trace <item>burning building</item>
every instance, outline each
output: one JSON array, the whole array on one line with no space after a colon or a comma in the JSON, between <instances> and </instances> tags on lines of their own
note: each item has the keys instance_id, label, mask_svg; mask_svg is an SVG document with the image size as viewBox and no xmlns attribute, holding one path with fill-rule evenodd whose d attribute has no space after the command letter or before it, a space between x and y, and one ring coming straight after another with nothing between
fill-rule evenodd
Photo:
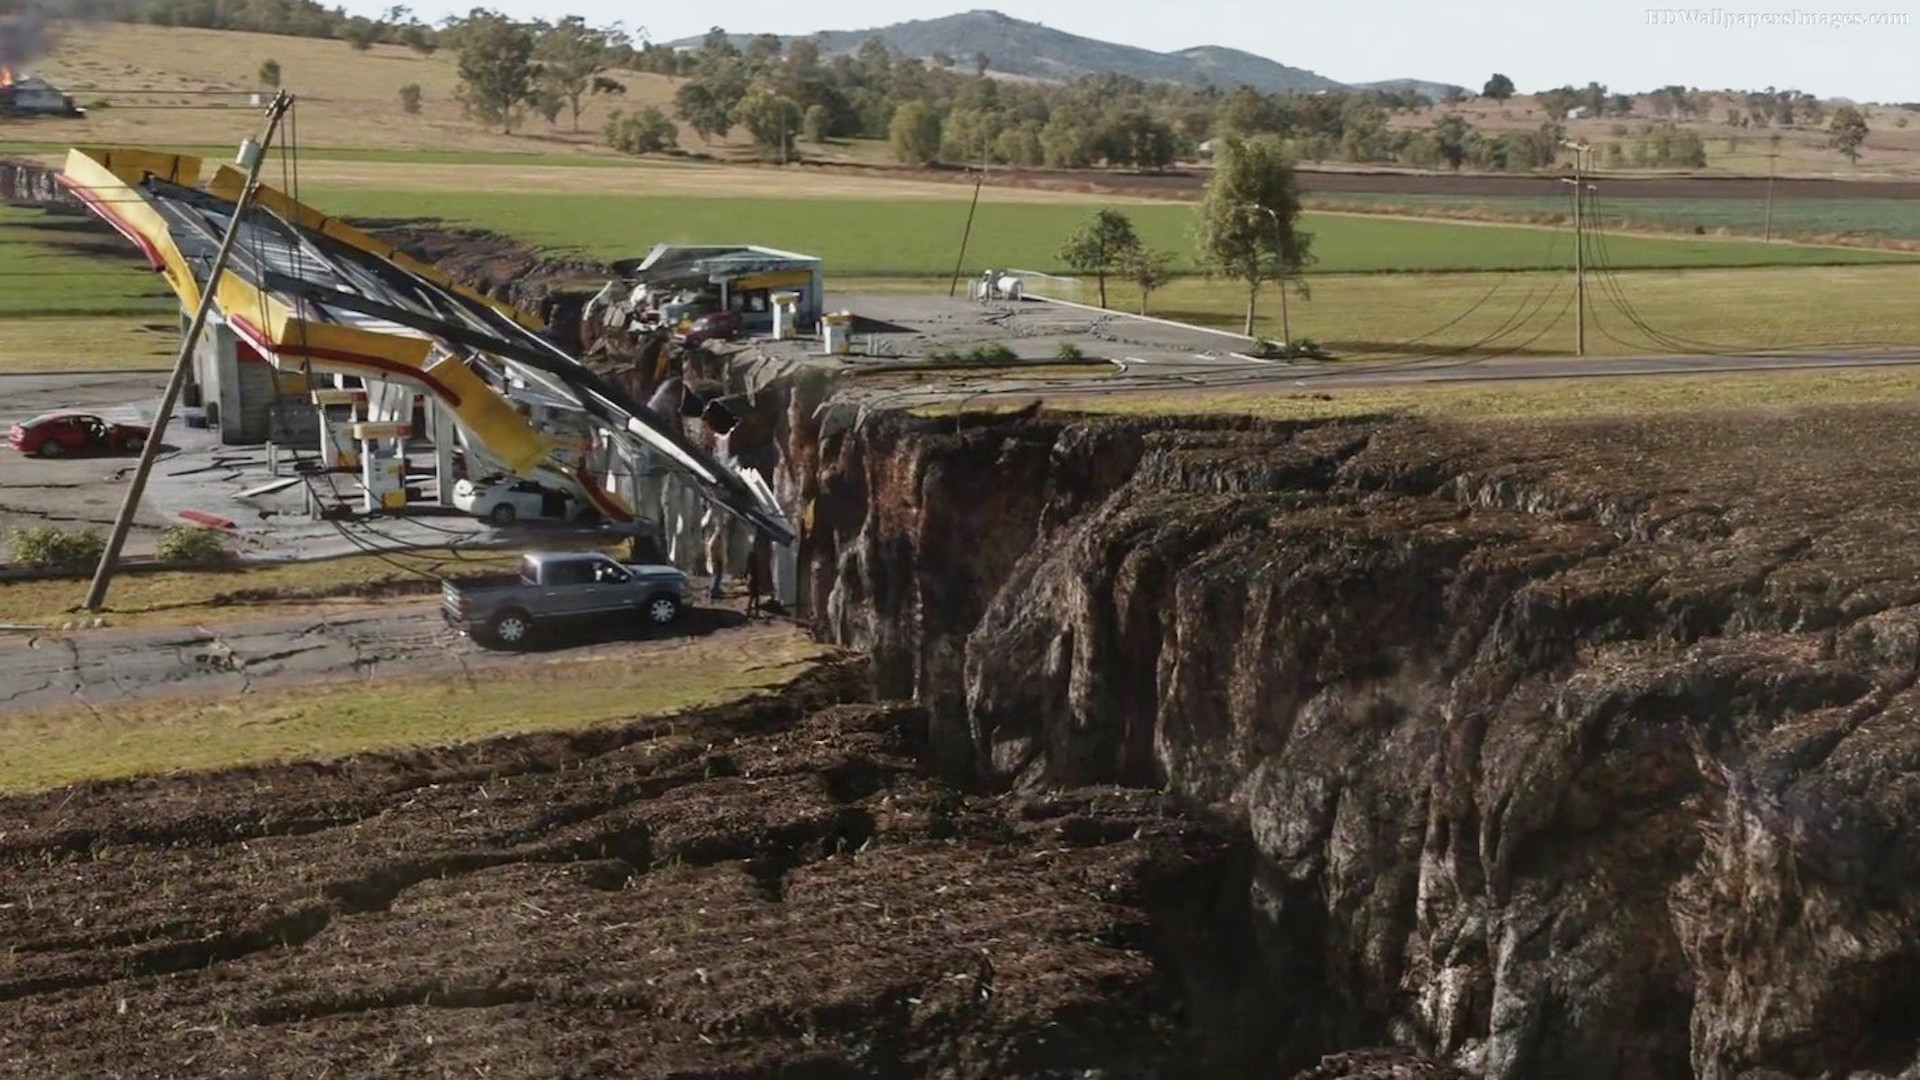
<instances>
[{"instance_id":1,"label":"burning building","mask_svg":"<svg viewBox=\"0 0 1920 1080\"><path fill-rule=\"evenodd\" d=\"M0 116L43 116L84 117L85 111L77 106L71 96L63 93L43 79L17 72L12 67L0 66Z\"/></svg>"}]
</instances>

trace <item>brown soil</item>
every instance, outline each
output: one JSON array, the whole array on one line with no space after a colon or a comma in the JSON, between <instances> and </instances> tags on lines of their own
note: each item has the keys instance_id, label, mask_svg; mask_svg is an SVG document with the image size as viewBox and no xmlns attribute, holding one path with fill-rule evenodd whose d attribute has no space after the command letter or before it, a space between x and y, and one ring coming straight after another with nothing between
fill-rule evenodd
<instances>
[{"instance_id":1,"label":"brown soil","mask_svg":"<svg viewBox=\"0 0 1920 1080\"><path fill-rule=\"evenodd\" d=\"M1191 1055L1176 1027L1180 985L1155 959L1167 940L1156 919L1206 898L1232 854L1208 829L1179 818L1160 795L1102 789L1039 797L969 797L924 778L913 765L925 719L914 706L859 705L851 667L818 673L785 695L611 731L521 738L430 752L102 785L0 802L0 940L0 1075L808 1076L1150 1074Z\"/></svg>"}]
</instances>

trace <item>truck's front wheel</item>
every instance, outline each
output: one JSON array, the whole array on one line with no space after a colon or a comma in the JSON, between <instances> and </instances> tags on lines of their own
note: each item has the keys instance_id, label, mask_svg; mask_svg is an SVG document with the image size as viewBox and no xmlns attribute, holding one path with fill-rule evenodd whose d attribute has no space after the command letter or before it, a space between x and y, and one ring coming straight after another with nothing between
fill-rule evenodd
<instances>
[{"instance_id":1,"label":"truck's front wheel","mask_svg":"<svg viewBox=\"0 0 1920 1080\"><path fill-rule=\"evenodd\" d=\"M507 609L496 614L490 622L488 628L490 639L500 646L511 649L525 648L532 638L533 624L531 618L524 612L517 609Z\"/></svg>"},{"instance_id":2,"label":"truck's front wheel","mask_svg":"<svg viewBox=\"0 0 1920 1080\"><path fill-rule=\"evenodd\" d=\"M682 610L681 604L676 598L669 596L657 596L648 601L643 607L643 614L649 624L657 627L669 625L678 619Z\"/></svg>"}]
</instances>

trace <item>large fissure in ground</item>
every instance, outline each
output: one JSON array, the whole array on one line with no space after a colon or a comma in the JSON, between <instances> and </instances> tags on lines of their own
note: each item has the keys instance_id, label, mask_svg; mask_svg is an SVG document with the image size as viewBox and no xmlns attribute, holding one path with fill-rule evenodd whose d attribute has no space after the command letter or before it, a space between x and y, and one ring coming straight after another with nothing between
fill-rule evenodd
<instances>
[{"instance_id":1,"label":"large fissure in ground","mask_svg":"<svg viewBox=\"0 0 1920 1080\"><path fill-rule=\"evenodd\" d=\"M1300 1065L1341 1047L1398 1043L1496 1077L1736 1077L1761 1068L1802 1076L1901 1071L1917 1061L1920 915L1912 825L1920 802L1914 680L1920 649L1920 566L1904 526L1920 490L1908 410L1458 429L1389 418L1288 425L1248 421L850 418L824 409L821 427L795 422L794 460L811 479L804 590L821 635L869 652L882 696L916 696L929 711L933 761L952 777L1015 790L1102 783L1163 788L1239 822L1257 854L1236 908L1269 997L1211 1002L1222 1032L1274 1066Z\"/></svg>"}]
</instances>

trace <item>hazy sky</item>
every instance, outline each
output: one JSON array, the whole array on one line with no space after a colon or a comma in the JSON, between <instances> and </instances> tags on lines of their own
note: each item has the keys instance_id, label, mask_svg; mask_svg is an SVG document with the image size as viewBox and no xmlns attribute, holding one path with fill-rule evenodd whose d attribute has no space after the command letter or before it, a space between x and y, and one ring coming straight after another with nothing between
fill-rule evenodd
<instances>
[{"instance_id":1,"label":"hazy sky","mask_svg":"<svg viewBox=\"0 0 1920 1080\"><path fill-rule=\"evenodd\" d=\"M1348 83L1411 76L1479 87L1491 72L1503 71L1523 92L1593 79L1617 89L1643 90L1674 82L1706 89L1780 87L1873 101L1920 100L1920 0L1867 0L1883 7L1847 7L1815 0L1719 7L1653 8L1624 0L1598 0L1577 4L1513 0L1349 0L1308 4L1296 0L1030 0L997 8L1010 15L1077 34L1163 51L1205 44L1233 46ZM630 30L643 25L657 42L700 34L717 21L730 31L802 34L824 29L861 29L992 5L975 0L842 0L829 4L736 0L725 5L623 3L618 0L497 0L495 7L520 18L577 13L595 22L623 21ZM471 4L416 5L430 21ZM383 4L358 0L349 9L372 13Z\"/></svg>"}]
</instances>

